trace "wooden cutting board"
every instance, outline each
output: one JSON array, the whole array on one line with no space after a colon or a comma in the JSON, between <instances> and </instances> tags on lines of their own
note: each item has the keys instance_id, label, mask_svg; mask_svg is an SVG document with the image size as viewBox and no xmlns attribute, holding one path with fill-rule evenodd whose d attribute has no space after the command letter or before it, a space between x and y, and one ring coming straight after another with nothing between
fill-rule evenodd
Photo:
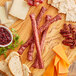
<instances>
[{"instance_id":1,"label":"wooden cutting board","mask_svg":"<svg viewBox=\"0 0 76 76\"><path fill-rule=\"evenodd\" d=\"M63 39L61 35L59 33L60 29L62 28L64 23L69 23L76 24L76 23L68 22L65 21L65 15L63 14L61 14L62 18L62 20L56 22L51 25L50 26L48 30L48 33L47 34L45 43L44 48L42 55L43 56L44 66L45 66L44 69L37 69L31 68L31 66L34 61L36 53L36 47L34 50L34 54L33 58L34 57L33 61L29 62L28 60L27 62L27 52L29 48L28 46L27 50L26 48L23 54L21 55L22 63L24 63L29 67L31 71L33 76L42 76L43 73L48 65L51 61L55 54L54 53L52 50L52 46L53 47L58 44L61 43L61 42ZM44 23L45 19L46 14L47 15L51 15L53 17L57 15L58 14L58 10L50 5L47 4L47 0L45 0L43 4L41 4L37 7L32 6L29 11L27 15L25 20L24 21L20 20L19 20L13 24L10 28L14 28L16 29L18 34L19 34L20 38L20 41L23 40L23 42L26 42L28 39L32 34L32 28L30 19L29 14L34 13L35 13L36 17L37 16L42 6L46 7L48 9L44 15L40 24L40 26ZM75 50L76 52L76 48L72 50L69 48L65 46L67 48L66 53L68 57L68 60L69 58L70 62L74 62L73 61L75 58L76 54ZM8 53L6 54L8 54L13 51L18 51L18 50L20 46L14 50L8 50ZM8 0L0 0L0 5L4 5L4 3ZM0 55L0 60L3 60L4 58L3 54L1 57Z\"/></svg>"}]
</instances>

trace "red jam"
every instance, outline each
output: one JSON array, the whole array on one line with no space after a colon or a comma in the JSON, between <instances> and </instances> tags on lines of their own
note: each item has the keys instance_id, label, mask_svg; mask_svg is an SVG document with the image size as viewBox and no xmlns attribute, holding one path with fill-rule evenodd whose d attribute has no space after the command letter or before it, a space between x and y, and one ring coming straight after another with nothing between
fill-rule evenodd
<instances>
[{"instance_id":1,"label":"red jam","mask_svg":"<svg viewBox=\"0 0 76 76\"><path fill-rule=\"evenodd\" d=\"M11 36L7 29L6 29L2 27L0 27L0 45L5 45L11 42Z\"/></svg>"}]
</instances>

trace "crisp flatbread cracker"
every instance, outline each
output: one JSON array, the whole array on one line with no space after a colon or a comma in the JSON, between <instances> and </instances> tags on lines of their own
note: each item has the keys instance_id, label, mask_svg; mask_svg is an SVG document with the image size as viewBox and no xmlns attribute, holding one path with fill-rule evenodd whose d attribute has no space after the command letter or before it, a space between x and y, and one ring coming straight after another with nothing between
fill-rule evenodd
<instances>
[{"instance_id":1,"label":"crisp flatbread cracker","mask_svg":"<svg viewBox=\"0 0 76 76\"><path fill-rule=\"evenodd\" d=\"M67 2L65 1L63 2L61 2L59 6L59 11L57 12L67 14L65 13L69 10L65 8L67 8Z\"/></svg>"},{"instance_id":2,"label":"crisp flatbread cracker","mask_svg":"<svg viewBox=\"0 0 76 76\"><path fill-rule=\"evenodd\" d=\"M60 2L63 2L65 0L52 0L51 3L51 5L55 7L55 8L59 8Z\"/></svg>"},{"instance_id":3,"label":"crisp flatbread cracker","mask_svg":"<svg viewBox=\"0 0 76 76\"><path fill-rule=\"evenodd\" d=\"M50 0L47 1L49 1L49 5L50 4L54 7L58 9L58 13L62 13L66 14L66 21L69 21L76 22L76 12L75 14L76 10L76 0L52 0L50 3Z\"/></svg>"},{"instance_id":4,"label":"crisp flatbread cracker","mask_svg":"<svg viewBox=\"0 0 76 76\"><path fill-rule=\"evenodd\" d=\"M56 8L58 9L59 7L59 3L52 3L51 5Z\"/></svg>"},{"instance_id":5,"label":"crisp flatbread cracker","mask_svg":"<svg viewBox=\"0 0 76 76\"><path fill-rule=\"evenodd\" d=\"M66 21L69 21L76 22L76 12L72 11L68 11L70 12L67 12L66 17Z\"/></svg>"},{"instance_id":6,"label":"crisp flatbread cracker","mask_svg":"<svg viewBox=\"0 0 76 76\"><path fill-rule=\"evenodd\" d=\"M67 2L66 6L67 5L66 9L71 10L76 8L76 5L74 0L68 0L65 2Z\"/></svg>"},{"instance_id":7,"label":"crisp flatbread cracker","mask_svg":"<svg viewBox=\"0 0 76 76\"><path fill-rule=\"evenodd\" d=\"M66 0L54 0L51 2L56 3L57 3L65 1Z\"/></svg>"},{"instance_id":8,"label":"crisp flatbread cracker","mask_svg":"<svg viewBox=\"0 0 76 76\"><path fill-rule=\"evenodd\" d=\"M70 1L66 0L64 2L60 2L59 9L59 13L61 13L68 14L66 13L72 10L75 10L76 6L76 5L74 0L68 0Z\"/></svg>"}]
</instances>

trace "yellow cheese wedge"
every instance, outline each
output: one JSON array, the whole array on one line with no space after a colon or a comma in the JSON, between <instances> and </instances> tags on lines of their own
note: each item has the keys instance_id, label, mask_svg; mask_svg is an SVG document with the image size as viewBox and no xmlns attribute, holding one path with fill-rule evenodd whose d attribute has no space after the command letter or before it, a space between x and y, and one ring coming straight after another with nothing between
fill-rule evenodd
<instances>
[{"instance_id":1,"label":"yellow cheese wedge","mask_svg":"<svg viewBox=\"0 0 76 76\"><path fill-rule=\"evenodd\" d=\"M54 66L54 76L57 76L57 71Z\"/></svg>"},{"instance_id":2,"label":"yellow cheese wedge","mask_svg":"<svg viewBox=\"0 0 76 76\"><path fill-rule=\"evenodd\" d=\"M58 74L63 74L68 73L68 67L65 62L66 61L60 60L58 66Z\"/></svg>"},{"instance_id":3,"label":"yellow cheese wedge","mask_svg":"<svg viewBox=\"0 0 76 76\"><path fill-rule=\"evenodd\" d=\"M53 51L62 59L68 64L70 64L65 53L64 49L61 44L58 45L53 48Z\"/></svg>"},{"instance_id":4,"label":"yellow cheese wedge","mask_svg":"<svg viewBox=\"0 0 76 76\"><path fill-rule=\"evenodd\" d=\"M59 61L55 67L56 69L57 74L58 73L58 69L59 65L58 67Z\"/></svg>"},{"instance_id":5,"label":"yellow cheese wedge","mask_svg":"<svg viewBox=\"0 0 76 76\"><path fill-rule=\"evenodd\" d=\"M13 3L11 8L9 12L9 14L20 19L24 20L25 19L30 7L27 3L26 1L22 0L13 0Z\"/></svg>"},{"instance_id":6,"label":"yellow cheese wedge","mask_svg":"<svg viewBox=\"0 0 76 76\"><path fill-rule=\"evenodd\" d=\"M44 76L54 76L54 59L53 59L50 64L46 69L43 75Z\"/></svg>"},{"instance_id":7,"label":"yellow cheese wedge","mask_svg":"<svg viewBox=\"0 0 76 76\"><path fill-rule=\"evenodd\" d=\"M60 74L57 76L67 76L67 72L66 74Z\"/></svg>"},{"instance_id":8,"label":"yellow cheese wedge","mask_svg":"<svg viewBox=\"0 0 76 76\"><path fill-rule=\"evenodd\" d=\"M60 59L57 55L55 57L54 66L56 66Z\"/></svg>"}]
</instances>

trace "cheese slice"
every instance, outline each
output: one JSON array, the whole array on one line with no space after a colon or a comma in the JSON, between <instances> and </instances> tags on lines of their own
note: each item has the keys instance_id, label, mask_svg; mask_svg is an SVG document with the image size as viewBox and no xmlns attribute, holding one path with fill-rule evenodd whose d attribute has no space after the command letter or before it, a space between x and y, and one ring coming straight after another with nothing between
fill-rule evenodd
<instances>
[{"instance_id":1,"label":"cheese slice","mask_svg":"<svg viewBox=\"0 0 76 76\"><path fill-rule=\"evenodd\" d=\"M8 17L8 15L9 11L12 5L12 1L6 1L5 6L6 12Z\"/></svg>"},{"instance_id":2,"label":"cheese slice","mask_svg":"<svg viewBox=\"0 0 76 76\"><path fill-rule=\"evenodd\" d=\"M7 17L5 10L5 7L1 6L0 7L0 18L1 24L4 24L12 22L10 21L12 20L8 20Z\"/></svg>"},{"instance_id":3,"label":"cheese slice","mask_svg":"<svg viewBox=\"0 0 76 76\"><path fill-rule=\"evenodd\" d=\"M55 68L54 69L54 76L57 76L57 72Z\"/></svg>"},{"instance_id":4,"label":"cheese slice","mask_svg":"<svg viewBox=\"0 0 76 76\"><path fill-rule=\"evenodd\" d=\"M43 75L44 76L54 76L54 58L46 69Z\"/></svg>"},{"instance_id":5,"label":"cheese slice","mask_svg":"<svg viewBox=\"0 0 76 76\"><path fill-rule=\"evenodd\" d=\"M27 3L26 1L22 0L13 0L13 3L11 8L9 14L18 18L24 20L28 12L30 7Z\"/></svg>"},{"instance_id":6,"label":"cheese slice","mask_svg":"<svg viewBox=\"0 0 76 76\"><path fill-rule=\"evenodd\" d=\"M62 60L60 60L58 66L58 74L63 74L68 73L68 67L64 61Z\"/></svg>"},{"instance_id":7,"label":"cheese slice","mask_svg":"<svg viewBox=\"0 0 76 76\"><path fill-rule=\"evenodd\" d=\"M9 20L11 20L11 23L6 23L5 25L9 27L13 24L19 19L13 16L9 15L9 11L11 7L13 2L11 1L6 1L5 6L6 13Z\"/></svg>"},{"instance_id":8,"label":"cheese slice","mask_svg":"<svg viewBox=\"0 0 76 76\"><path fill-rule=\"evenodd\" d=\"M13 2L11 1L6 1L5 6L6 11L8 19L10 19L16 21L18 19L16 17L9 15L9 12Z\"/></svg>"},{"instance_id":9,"label":"cheese slice","mask_svg":"<svg viewBox=\"0 0 76 76\"><path fill-rule=\"evenodd\" d=\"M70 64L65 53L64 49L61 44L58 45L53 48L53 51L62 59L69 65Z\"/></svg>"},{"instance_id":10,"label":"cheese slice","mask_svg":"<svg viewBox=\"0 0 76 76\"><path fill-rule=\"evenodd\" d=\"M60 74L57 76L68 76L67 73L65 74Z\"/></svg>"},{"instance_id":11,"label":"cheese slice","mask_svg":"<svg viewBox=\"0 0 76 76\"><path fill-rule=\"evenodd\" d=\"M58 74L58 67L59 61L56 66L55 65L56 71Z\"/></svg>"},{"instance_id":12,"label":"cheese slice","mask_svg":"<svg viewBox=\"0 0 76 76\"><path fill-rule=\"evenodd\" d=\"M60 59L57 55L56 55L54 63L54 65L55 67L58 63Z\"/></svg>"}]
</instances>

